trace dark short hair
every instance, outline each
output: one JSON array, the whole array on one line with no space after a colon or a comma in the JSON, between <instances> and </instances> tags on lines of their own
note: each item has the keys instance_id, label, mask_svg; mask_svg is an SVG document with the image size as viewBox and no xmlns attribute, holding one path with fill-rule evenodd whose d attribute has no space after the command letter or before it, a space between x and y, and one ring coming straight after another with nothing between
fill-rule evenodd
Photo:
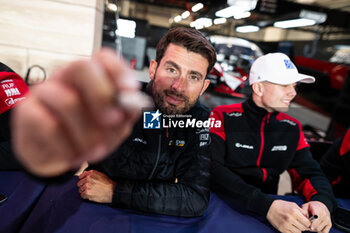
<instances>
[{"instance_id":1,"label":"dark short hair","mask_svg":"<svg viewBox=\"0 0 350 233\"><path fill-rule=\"evenodd\" d=\"M177 27L169 30L161 39L157 45L156 52L156 60L159 64L164 55L167 48L170 43L181 46L192 52L198 53L207 59L209 64L207 71L208 74L216 62L216 53L215 49L211 43L197 30L190 28L181 27Z\"/></svg>"}]
</instances>

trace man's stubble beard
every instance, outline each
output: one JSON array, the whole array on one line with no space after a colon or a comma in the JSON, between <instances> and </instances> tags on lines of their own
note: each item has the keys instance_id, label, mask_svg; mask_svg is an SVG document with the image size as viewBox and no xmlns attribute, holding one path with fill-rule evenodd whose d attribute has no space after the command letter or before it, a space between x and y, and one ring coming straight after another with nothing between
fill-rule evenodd
<instances>
[{"instance_id":1,"label":"man's stubble beard","mask_svg":"<svg viewBox=\"0 0 350 233\"><path fill-rule=\"evenodd\" d=\"M157 91L157 87L156 83L155 83L157 70L156 69L155 77L152 84L152 92L153 98L157 108L159 108L162 113L165 114L169 115L178 114L182 114L187 112L194 106L197 101L199 97L194 101L191 104L188 98L189 97L187 97L173 90L168 89L161 91ZM169 104L171 103L166 102L166 96L168 95L170 94L178 98L182 99L184 103L184 107L179 107L175 105Z\"/></svg>"}]
</instances>

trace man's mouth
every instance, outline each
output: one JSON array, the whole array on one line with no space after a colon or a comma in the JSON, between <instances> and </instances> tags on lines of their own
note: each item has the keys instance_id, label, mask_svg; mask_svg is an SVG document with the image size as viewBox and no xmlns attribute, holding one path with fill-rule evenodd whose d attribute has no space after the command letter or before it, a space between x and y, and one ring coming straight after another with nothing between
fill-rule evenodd
<instances>
[{"instance_id":1,"label":"man's mouth","mask_svg":"<svg viewBox=\"0 0 350 233\"><path fill-rule=\"evenodd\" d=\"M170 94L166 94L166 98L167 102L173 105L179 105L183 103L184 101L184 99L179 97L175 95Z\"/></svg>"},{"instance_id":2,"label":"man's mouth","mask_svg":"<svg viewBox=\"0 0 350 233\"><path fill-rule=\"evenodd\" d=\"M172 105L179 105L185 102L186 100L185 96L182 95L173 91L167 90L165 90L165 98L168 103Z\"/></svg>"},{"instance_id":3,"label":"man's mouth","mask_svg":"<svg viewBox=\"0 0 350 233\"><path fill-rule=\"evenodd\" d=\"M283 103L286 105L290 105L291 100L282 100L282 104Z\"/></svg>"}]
</instances>

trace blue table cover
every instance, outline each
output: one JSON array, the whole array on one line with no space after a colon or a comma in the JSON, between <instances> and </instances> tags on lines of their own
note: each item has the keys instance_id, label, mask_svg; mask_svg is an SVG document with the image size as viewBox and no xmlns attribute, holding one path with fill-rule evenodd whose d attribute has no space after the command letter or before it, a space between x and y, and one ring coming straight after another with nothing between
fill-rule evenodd
<instances>
[{"instance_id":1,"label":"blue table cover","mask_svg":"<svg viewBox=\"0 0 350 233\"><path fill-rule=\"evenodd\" d=\"M240 233L265 232L278 232L265 219L226 202L222 201L218 196L212 193L208 209L202 217L190 218L176 217L143 213L131 210L118 209L105 205L86 201L80 198L76 184L79 178L75 177L66 183L61 185L51 185L47 187L25 223L21 229L20 233L37 233L42 232L49 233L78 232L105 233L109 232L128 233L218 233L238 232ZM298 196L280 196L279 198L295 202L300 205L304 201ZM350 200L344 200L341 206L350 207ZM331 232L340 232L332 228Z\"/></svg>"},{"instance_id":2,"label":"blue table cover","mask_svg":"<svg viewBox=\"0 0 350 233\"><path fill-rule=\"evenodd\" d=\"M0 172L0 193L7 197L6 201L0 204L0 232L17 232L24 223L31 211L44 189L45 185L33 180L25 174L21 172L10 172Z\"/></svg>"}]
</instances>

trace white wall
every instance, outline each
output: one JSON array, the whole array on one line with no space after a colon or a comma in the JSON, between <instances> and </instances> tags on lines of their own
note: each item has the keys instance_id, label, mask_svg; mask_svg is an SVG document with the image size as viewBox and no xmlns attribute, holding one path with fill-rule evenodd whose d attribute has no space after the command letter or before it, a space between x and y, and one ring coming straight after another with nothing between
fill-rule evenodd
<instances>
[{"instance_id":1,"label":"white wall","mask_svg":"<svg viewBox=\"0 0 350 233\"><path fill-rule=\"evenodd\" d=\"M8 65L19 74L24 77L28 68L32 65L36 64L44 67L47 73L51 73L55 69L74 59L90 57L92 53L101 47L103 19L103 0L7 0L0 0L0 61Z\"/></svg>"}]
</instances>

